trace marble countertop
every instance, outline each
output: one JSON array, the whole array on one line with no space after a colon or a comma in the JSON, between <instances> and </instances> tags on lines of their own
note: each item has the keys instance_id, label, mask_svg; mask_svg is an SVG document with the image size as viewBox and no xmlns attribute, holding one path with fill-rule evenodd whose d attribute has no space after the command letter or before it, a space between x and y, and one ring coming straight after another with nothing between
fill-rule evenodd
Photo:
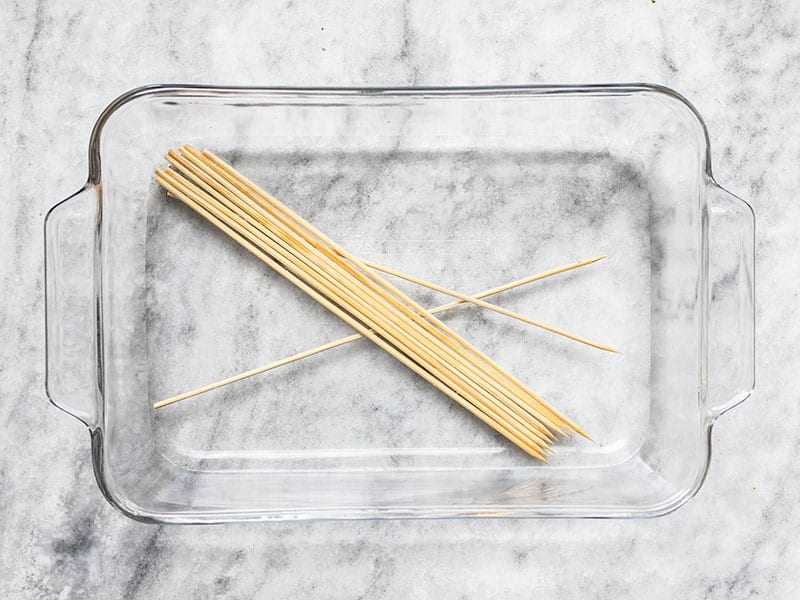
<instances>
[{"instance_id":1,"label":"marble countertop","mask_svg":"<svg viewBox=\"0 0 800 600\"><path fill-rule=\"evenodd\" d=\"M632 0L622 3L494 3L488 8L441 2L366 3L359 9L335 2L272 2L211 13L195 2L139 3L48 1L0 3L0 138L6 151L0 165L6 192L2 208L0 315L0 598L170 598L174 597L471 598L701 598L794 597L800 558L800 491L794 451L800 446L800 401L790 383L800 367L796 310L800 264L794 232L800 218L795 196L800 185L800 122L795 90L800 81L800 4L786 0L696 5L685 0ZM44 391L43 264L41 233L45 211L84 182L88 134L99 112L118 94L144 84L161 82L319 86L628 82L665 83L690 99L704 117L710 133L715 178L751 203L757 214L757 390L749 400L721 418L714 429L711 468L700 494L676 512L653 520L597 520L318 522L183 527L146 525L125 518L101 498L92 473L86 428L48 403Z\"/></svg>"}]
</instances>

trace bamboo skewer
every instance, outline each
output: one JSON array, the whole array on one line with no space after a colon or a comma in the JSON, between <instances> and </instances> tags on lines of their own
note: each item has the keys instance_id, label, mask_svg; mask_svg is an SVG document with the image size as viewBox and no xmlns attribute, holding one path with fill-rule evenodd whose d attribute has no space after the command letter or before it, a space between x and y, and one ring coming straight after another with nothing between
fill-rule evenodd
<instances>
[{"instance_id":1,"label":"bamboo skewer","mask_svg":"<svg viewBox=\"0 0 800 600\"><path fill-rule=\"evenodd\" d=\"M430 333L439 333L428 326L428 333L418 332L418 337L413 337L409 338L407 333L402 330L395 327L392 331L393 335L399 334L406 336L404 340L399 340L395 337L391 340L396 343L399 341L409 343L410 341L411 346L406 346L407 351L411 349L411 354L417 358L421 358L424 360L434 360L433 365L435 369L448 372L445 379L451 383L455 382L456 387L464 382L462 376L470 374L470 366L473 370L471 374L480 380L480 393L493 392L498 391L496 387L490 390L484 385L487 383L491 384L485 377L485 373L474 372L474 365L465 365L463 362L463 355L453 355L451 349L439 347L438 352L444 350L445 354L437 359L435 352L437 350L432 347L431 343L436 341L430 335ZM365 309L375 315L373 310L374 306L379 307L378 316L384 318L393 316L402 315L402 311L405 310L411 318L417 317L419 323L426 324L418 318L417 313L412 312L405 306L399 303L389 294L386 291L376 287L374 283L367 289L362 288L362 292L371 298L371 303L361 304L361 310ZM350 268L350 274L354 275L363 283L371 283L368 279L362 276L358 277L359 273ZM496 408L495 402L499 401L501 404L505 404L505 398L495 395L492 398L492 405ZM295 254L294 257L290 255L290 259L295 260L295 266L297 266L296 258L299 258L305 262L308 267L308 262L302 254L300 255ZM544 421L553 426L558 430L558 426L551 421L547 417L543 418L541 414L538 414L539 419ZM306 247L305 251L314 254L316 250L310 247ZM335 269L337 265L333 264L327 261L327 266ZM357 304L361 298L351 296L350 301L356 300ZM285 223L291 225L291 221L285 219L281 219ZM327 275L323 272L317 271L315 275ZM340 272L340 276L344 275L347 279L347 272ZM296 219L295 215L289 214L292 220ZM298 241L296 237L293 244L297 246ZM455 346L454 342L448 340L452 346ZM455 364L448 362L448 360L454 360ZM236 199L236 195L227 199ZM329 252L329 258L335 256ZM321 254L317 253L317 258L320 258ZM391 320L383 322L391 324ZM418 312L421 307L415 307ZM533 399L539 401L534 395ZM323 261L328 260L323 256ZM244 208L241 204L238 208ZM283 250L288 249L284 245ZM220 183L219 178L216 184ZM444 362L442 362L441 358L444 358ZM293 229L297 232L298 228ZM342 288L338 289L341 293ZM434 353L430 354L433 349ZM315 249L319 249L318 245ZM333 283L337 283L334 279ZM344 288L346 292L349 290ZM206 179L207 183L210 180ZM219 190L219 185L216 189ZM299 231L302 235L302 230ZM331 281L326 282L331 284ZM461 389L462 393L465 390ZM467 349L474 351L470 348Z\"/></svg>"},{"instance_id":2,"label":"bamboo skewer","mask_svg":"<svg viewBox=\"0 0 800 600\"><path fill-rule=\"evenodd\" d=\"M431 364L440 377L473 402L480 399L480 395L489 393L491 408L497 409L501 405L506 405L505 398L492 393L498 391L496 387L490 390L485 384L492 384L480 373L474 371L475 366L464 363L463 356L453 355L452 349L436 345L431 333L438 333L429 326L427 331L417 331L417 336L412 336L391 319L404 316L417 319L418 324L425 324L417 315L367 278L340 261L338 265L333 261L336 257L332 252L320 253L324 248L319 245L311 246L302 244L298 238L288 238L281 236L284 242L288 241L290 246L279 247L279 252L289 250L289 259L297 266L311 267L317 283L338 285L338 291L329 287L326 291L334 296L344 292L346 302L354 303L363 314L378 318L393 343L403 345L407 354L418 360ZM336 279L328 276L328 269L335 271L339 267L339 277L346 281L349 275L355 276L356 280L368 286L362 287L360 297L350 294L350 286L342 287ZM321 271L306 259L308 255L316 255L325 268ZM472 383L480 382L477 390L469 390L463 387L472 375ZM308 235L296 226L293 231L308 239ZM512 423L504 421L504 425L518 432ZM281 219L285 225L292 226L291 220ZM302 250L300 254L291 252L293 247ZM239 208L247 210L247 206L237 203ZM236 194L227 198L236 202ZM370 300L366 303L362 302L364 297ZM341 271L343 265L347 270ZM556 427L555 423L547 423ZM403 315L404 310L409 314Z\"/></svg>"},{"instance_id":3,"label":"bamboo skewer","mask_svg":"<svg viewBox=\"0 0 800 600\"><path fill-rule=\"evenodd\" d=\"M399 334L405 337L404 342L411 343L410 347L417 358L421 356L427 360L433 360L435 368L447 370L450 366L455 368L457 378L456 383L463 382L463 375L470 375L464 371L465 367L460 361L458 356L451 356L443 358L431 354L431 339L429 335L424 334L418 338L408 337L408 333L394 327L392 330L393 334ZM324 279L328 279L328 283L332 283L338 286L338 291L350 296L348 301L353 302L360 303L363 299L358 296L353 296L349 288L341 286L340 282L333 279L323 270L316 269L316 274L321 275ZM189 165L180 157L176 155L168 156L173 164L179 165L187 168L191 171L190 176L202 185L204 183L193 177L199 172L190 165ZM284 245L281 247L284 251L288 248L290 251L289 257L297 267L298 261L305 262L307 267L310 264L303 254L291 254L291 247ZM364 304L362 303L360 308L374 314L374 308L380 306L381 298L377 296L373 295L371 299L375 302L374 306L370 303ZM479 377L482 392L489 392L485 386L487 380L482 374L473 372L472 375ZM382 317L386 316L386 305L383 305L383 312L378 311L378 315ZM215 191L207 186L204 187L213 194L216 194L220 188ZM506 399L501 398L495 398L502 404L506 403ZM235 197L228 197L228 201L233 200L235 205L237 202ZM306 251L314 253L314 249L306 248ZM391 297L384 293L383 297L391 300ZM418 316L416 313L410 312L410 317ZM371 295L371 291L363 290L367 295ZM553 422L548 423L553 426L558 430L558 428ZM248 226L252 234L253 229L250 223ZM397 338L392 338L392 342L397 342ZM398 308L396 302L394 308ZM206 183L210 182L207 177ZM240 224L244 221L239 219ZM450 377L454 376L451 372ZM237 205L242 208L241 204ZM401 306L399 308L405 308Z\"/></svg>"},{"instance_id":4,"label":"bamboo skewer","mask_svg":"<svg viewBox=\"0 0 800 600\"><path fill-rule=\"evenodd\" d=\"M235 220L230 220L225 214L186 195L179 182L167 176L167 171L160 171L157 180L181 199L263 261L353 327L360 330L363 336L373 342L438 389L452 398L463 407L529 453L542 460L547 460L542 448L534 447L519 435L519 429L509 424L507 419L496 419L493 415L452 393L449 387L434 377L392 346L386 343L369 329L365 329L361 324L306 284L292 272L284 268L261 251L237 230Z\"/></svg>"},{"instance_id":5,"label":"bamboo skewer","mask_svg":"<svg viewBox=\"0 0 800 600\"><path fill-rule=\"evenodd\" d=\"M354 342L364 338L360 332L340 339L284 358L269 364L231 376L192 390L162 400L153 404L153 408L159 408L194 397L219 388L290 364L329 350ZM529 284L558 274L592 264L607 257L599 256L589 259L575 262L565 266L555 268L472 295L471 298L478 300ZM439 314L466 303L466 300L459 300L438 306L430 310L430 314Z\"/></svg>"},{"instance_id":6,"label":"bamboo skewer","mask_svg":"<svg viewBox=\"0 0 800 600\"><path fill-rule=\"evenodd\" d=\"M374 281L368 290L363 290L370 297L376 306L380 306L387 307L396 314L401 313L405 310L405 316L410 318L423 325L428 325L425 321L420 318L420 313L425 311L419 305L415 305L409 298L408 301L414 305L412 310L402 304L398 303L397 300L384 290L375 287ZM307 232L318 233L310 224L304 222L296 215L278 203L270 196L261 190L256 188L257 195L256 200L261 199L260 205L268 209L272 206L277 205L282 207L289 216L276 214L272 211L275 216L283 222L291 227L299 222L300 226L293 229L299 232L304 238L308 239L309 237ZM441 333L431 329L429 324L425 332L417 332L422 334L411 338L410 337L411 344L419 349L419 342L422 341L423 346L430 351L431 333L438 334L441 338ZM208 153L201 155L191 148L183 148L187 153L201 160L204 158L212 160L217 164L220 164L218 160ZM242 180L244 179L237 175L233 182L240 190L252 189L253 184L247 182L247 187L242 186ZM343 265L348 269L349 273L356 276L360 282L368 284L372 283L350 267ZM450 358L456 359L455 368L461 367L460 360L464 357L456 355L455 358L451 354ZM347 259L358 261L351 256L344 254L341 250L337 248L337 252L346 256ZM475 352L475 349L468 346L463 340L456 339L471 351ZM391 292L398 294L403 294L398 290L387 284ZM328 258L336 258L335 254L328 250ZM233 170L229 167L221 163L227 173ZM373 305L369 303L366 305L367 311L372 311ZM323 234L319 234L323 239L327 239ZM306 250L314 253L314 250L307 248ZM319 249L319 243L314 248ZM407 335L407 333L400 330L403 334ZM357 297L356 300L359 301L362 299ZM231 177L226 179L231 182ZM381 314L386 317L386 312ZM376 291L378 295L372 293Z\"/></svg>"},{"instance_id":7,"label":"bamboo skewer","mask_svg":"<svg viewBox=\"0 0 800 600\"><path fill-rule=\"evenodd\" d=\"M281 221L298 231L307 238L309 232L332 246L344 258L361 267L364 272L370 273L363 261L341 249L328 237L232 168L208 151L200 153L189 146L183 146L182 151L200 161L205 161L214 165L218 174L222 173L225 180L231 183L240 191L252 193L255 200L259 205ZM463 349L481 358L484 362L484 366L493 370L511 384L511 388L521 393L524 399L546 413L564 420L568 427L587 437L585 433L571 421L556 411L507 372L477 350L454 332L439 322L440 326L446 329L453 339ZM418 319L418 314L423 314L430 319L435 318L409 298L405 300L415 308L416 312L410 311L407 307L400 305L412 317L423 325L425 322ZM395 294L402 297L402 292L384 280L380 282ZM384 290L382 298L389 298Z\"/></svg>"},{"instance_id":8,"label":"bamboo skewer","mask_svg":"<svg viewBox=\"0 0 800 600\"><path fill-rule=\"evenodd\" d=\"M458 299L466 303L470 303L529 324L598 349L620 354L620 351L610 346L599 343L554 327L487 302L485 302L478 298L472 297L466 295L403 273L370 261L364 263L375 270L380 271Z\"/></svg>"},{"instance_id":9,"label":"bamboo skewer","mask_svg":"<svg viewBox=\"0 0 800 600\"><path fill-rule=\"evenodd\" d=\"M200 152L185 145L179 152L170 151L166 157L174 169L157 170L157 181L168 191L360 333L478 418L533 456L545 461L558 434L567 435L577 433L588 437L583 430L472 345L376 272L364 261L349 253L309 223L209 152ZM463 301L475 302L474 298L457 293L451 294ZM332 342L325 350L346 342ZM316 349L300 354L311 355Z\"/></svg>"}]
</instances>

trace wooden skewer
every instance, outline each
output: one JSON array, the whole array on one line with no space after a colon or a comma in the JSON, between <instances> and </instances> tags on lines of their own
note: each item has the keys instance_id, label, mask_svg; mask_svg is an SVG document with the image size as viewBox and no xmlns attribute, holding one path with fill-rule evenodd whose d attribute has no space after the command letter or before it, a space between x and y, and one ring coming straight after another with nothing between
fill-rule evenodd
<instances>
[{"instance_id":1,"label":"wooden skewer","mask_svg":"<svg viewBox=\"0 0 800 600\"><path fill-rule=\"evenodd\" d=\"M289 228L282 231L256 211L252 212L253 204L239 202L242 198L237 194L230 195L231 190L224 181L210 181L218 191L228 192L227 199L248 217L255 217L257 222L264 226L260 231L269 237L261 240L269 245L275 253L295 266L307 280L320 288L329 298L334 298L346 306L353 306L356 312L378 327L391 343L400 346L406 355L423 364L429 364L441 382L451 385L453 391L466 396L473 405L476 401L475 392L463 387L468 382L477 383L476 377L481 378L479 395L490 392L482 375L474 370L475 366L460 361L446 346L436 345L436 340L420 330L413 337L408 330L408 325L400 326L404 309L413 318L414 314L402 303L389 296L381 287L374 285L361 288L357 294L351 293L351 288L358 289L358 283L369 284L369 280L350 268L349 274L344 263L334 261L336 256L320 244L308 245L308 235L288 221L281 219ZM518 423L501 418L502 426L507 432L536 435L532 430L519 430L516 425L531 426L512 414L510 417ZM499 408L498 402L505 405L503 397L494 395L491 401L493 411ZM454 359L454 363L447 363L448 359ZM339 273L331 278L330 273Z\"/></svg>"},{"instance_id":2,"label":"wooden skewer","mask_svg":"<svg viewBox=\"0 0 800 600\"><path fill-rule=\"evenodd\" d=\"M359 309L380 318L381 327L390 326L390 330L384 330L395 343L405 344L406 352L424 361L435 361L431 364L439 376L452 383L463 393L466 389L458 387L467 381L480 386L482 390L476 398L473 392L467 394L473 402L488 402L494 409L498 408L497 402L508 408L506 401L509 397L513 401L517 399L507 394L515 387L539 405L540 399L485 357L480 371L475 371L476 363L465 363L466 357L464 350L479 356L478 352L464 341L445 329L444 334L419 319L419 311L424 310L409 299L404 300L412 305L413 311L396 298L402 298L402 293L389 285L383 284L389 292L340 260L338 264L329 258L337 259L343 255L348 260L358 263L358 259L345 254L340 248L333 246L334 251L328 250L317 242L312 246L305 245L296 237L286 238L285 233L279 235L278 246L271 246L273 250L292 261L295 267L307 268L312 266L313 275L318 284L338 286L338 291L330 287L325 288L327 294L345 291L345 302L354 302L360 304ZM231 194L232 189L227 182L235 184L238 189L246 192L238 180L229 178L225 181L217 177L218 173L210 178L206 174L190 167L190 177L213 194L220 192L227 194L226 198L217 196L218 200L231 202L249 217L255 217L275 235L274 222L263 219L263 214L249 210L255 207L248 200L237 193ZM303 222L295 215L260 190L256 200L266 200L270 206L260 201L261 208L276 208L289 215L288 220L279 213L270 210L271 215L276 217L293 232L308 240L308 232L314 233L313 227ZM568 420L557 415L551 407L539 406L545 409L545 414L538 412L533 413L534 417L559 431L564 431L556 422L559 422L573 428L573 424ZM407 331L394 325L392 319L402 316L403 311L418 324L428 325L427 329L418 330L415 336L409 337ZM349 283L358 287L358 283L367 284L366 288L362 286L360 294L354 297L350 292L350 286L341 287L341 282L352 278L357 278ZM319 271L313 262L309 262L308 257L314 255L326 265L325 270ZM185 147L181 151L191 156L196 160L205 158L191 148ZM435 338L429 337L433 332L447 345L437 347ZM500 381L494 373L495 380L491 380L492 368L505 378ZM338 268L338 279L328 277L328 271L336 272ZM171 161L185 168L187 164L182 163L173 156ZM276 238L262 238L261 242L274 243ZM472 378L467 380L460 378L470 373ZM202 182L198 181L196 175L204 175ZM364 296L370 301L366 304L362 303ZM453 348L462 351L453 354ZM446 337L447 332L456 339ZM435 357L443 352L440 359ZM207 188L210 183L214 189ZM550 417L555 416L555 423ZM483 397L484 392L489 396ZM294 252L299 249L299 253Z\"/></svg>"},{"instance_id":3,"label":"wooden skewer","mask_svg":"<svg viewBox=\"0 0 800 600\"><path fill-rule=\"evenodd\" d=\"M503 383L495 377L494 382L486 368L495 366L484 358L483 364L477 372L475 362L470 363L463 352L453 354L459 343L462 348L477 355L477 351L462 340L448 338L445 334L419 318L421 308L408 299L403 301L411 304L414 311L398 300L403 295L391 286L382 287L338 258L343 255L348 260L358 262L334 246L333 251L314 241L308 233L312 228L268 196L261 194L272 206L289 214L289 219L270 209L270 214L289 227L281 233L274 226L274 222L264 219L255 206L229 186L228 182L237 183L235 179L226 181L190 167L189 176L223 202L230 202L229 208L238 209L249 218L255 217L265 227L260 234L271 232L267 238L261 238L272 250L299 267L301 275L310 276L315 285L322 284L326 294L339 297L344 291L344 302L354 304L369 319L379 317L378 325L394 344L399 343L411 357L430 363L437 375L468 396L471 402L488 402L493 410L508 408L507 401L510 388L502 386L510 383L518 385L509 375ZM409 336L408 325L398 328L396 319L406 316L424 327L413 336ZM533 417L561 431L558 424L540 413L534 413ZM184 153L202 161L203 157L190 148L182 148ZM463 387L464 383L479 384L479 395ZM360 293L354 296L350 290L354 285L357 289L359 283L363 284ZM184 167L188 166L172 156L172 162ZM436 345L435 333L445 345ZM310 247L300 238L313 242ZM330 272L338 272L338 276L331 278ZM195 175L205 175L199 182ZM260 201L262 208L271 209ZM324 265L324 270L319 271L319 264ZM521 391L531 393L520 385ZM277 232L279 238L270 237ZM308 258L315 257L317 264ZM221 191L225 197L216 196ZM205 185L211 183L213 190Z\"/></svg>"},{"instance_id":4,"label":"wooden skewer","mask_svg":"<svg viewBox=\"0 0 800 600\"><path fill-rule=\"evenodd\" d=\"M202 197L189 195L189 190L179 182L179 178L168 171L158 170L157 180L181 200L185 202L207 219L226 233L255 255L346 322L361 332L363 336L373 342L480 419L502 433L506 437L532 455L546 461L543 448L526 440L526 435L520 435L519 428L509 424L508 418L500 417L468 401L457 394L453 395L453 390L406 356L387 343L370 329L366 329L361 324L317 292L292 272L273 260L250 241L250 236L244 237L245 230L239 228L242 224L224 212L206 202Z\"/></svg>"},{"instance_id":5,"label":"wooden skewer","mask_svg":"<svg viewBox=\"0 0 800 600\"><path fill-rule=\"evenodd\" d=\"M406 316L419 321L420 306L413 311L376 286L360 290L360 294L353 294L351 285L341 284L349 276L347 271L339 272L339 279L329 275L343 264L337 264L329 259L337 257L337 252L319 253L325 248L317 245L298 249L299 239L280 234L280 239L268 236L262 237L266 230L259 232L252 226L259 223L276 233L269 220L264 219L246 198L236 193L223 180L205 173L177 154L171 153L168 157L175 167L184 168L184 173L230 208L243 210L249 221L235 217L263 242L278 245L272 247L291 261L296 267L311 268L315 277L325 285L327 294L345 294L345 302L357 304L360 310L383 319L390 318L382 323L389 327L388 332L393 343L401 343L415 358L433 362L434 369L441 373L448 372L446 378L458 386L468 381L479 385L482 393L488 393L492 403L498 402L506 407L510 397L507 390L499 389L496 381L479 371L475 371L475 365L464 363L464 354L452 353L453 342L429 326L429 333L419 332L416 337L392 323L391 318L406 312ZM532 417L561 432L565 431L550 416L547 409L543 412L525 413L525 420ZM451 349L436 347L434 338L429 337L431 332L436 333L450 345ZM307 258L314 254L328 266L322 271ZM185 146L182 151L195 158L203 159L202 155ZM528 394L532 393L506 374L508 381L519 387ZM293 219L280 218L296 232ZM482 396L474 397L474 392L467 392L476 400L480 400ZM358 276L357 272L350 268L349 274ZM538 404L541 400L534 395L532 399ZM369 297L370 302L364 303L364 297ZM366 279L361 276L355 284ZM472 352L476 352L473 348L466 346ZM445 354L437 357L444 350Z\"/></svg>"},{"instance_id":6,"label":"wooden skewer","mask_svg":"<svg viewBox=\"0 0 800 600\"><path fill-rule=\"evenodd\" d=\"M501 431L515 435L521 433L523 437L530 439L538 434L530 429L533 425L529 423L526 426L529 430L520 432L519 427L508 420L510 419L520 421L520 416L503 417L502 415L493 415L500 418L494 420L495 424L494 427ZM226 210L220 211L219 207L214 207L213 205L209 205L212 210L214 210L216 215L221 216L228 224L232 224L238 227L241 226L244 221ZM475 399L474 392L470 393L469 390L465 390L461 385L464 380L454 379L451 373L444 379L450 384L454 385L456 389L459 389L467 395L474 402ZM239 230L240 232L245 233L250 236L258 234L252 227L247 227ZM416 344L411 350L411 354L418 358L419 356L420 346ZM173 183L186 188L184 184L179 182L179 178L173 175L169 175L173 178ZM204 200L201 196L197 196L193 199L188 199L188 201L200 202L203 206ZM485 411L478 410L479 412L472 411L477 416L483 415L486 417ZM388 351L388 348L384 345L378 344L382 347ZM530 452L532 448L523 446ZM515 440L519 441L519 437L514 437ZM445 391L449 388L439 388ZM379 340L373 339L377 344ZM440 369L443 364L439 363ZM469 402L470 406L472 406L472 402ZM330 293L331 289L326 290ZM394 342L398 341L395 337ZM284 255L285 258L290 255ZM431 355L427 355L429 359ZM296 255L294 258L297 259Z\"/></svg>"},{"instance_id":7,"label":"wooden skewer","mask_svg":"<svg viewBox=\"0 0 800 600\"><path fill-rule=\"evenodd\" d=\"M529 324L595 348L614 353L622 353L613 347L596 342L549 325L490 303L485 302L478 298L472 297L466 295L403 273L394 269L389 268L370 261L365 261L365 264L375 270L380 271L430 289L459 299L463 302L470 303Z\"/></svg>"},{"instance_id":8,"label":"wooden skewer","mask_svg":"<svg viewBox=\"0 0 800 600\"><path fill-rule=\"evenodd\" d=\"M349 253L320 231L208 151L200 152L188 145L178 152L170 151L167 157L174 169L157 170L157 181L167 190L361 334L495 430L533 456L545 461L557 434L585 433L582 429L425 309L381 276L363 260ZM474 302L474 298L460 294L451 294L463 301ZM324 349L346 343L334 341ZM316 349L300 354L311 355Z\"/></svg>"},{"instance_id":9,"label":"wooden skewer","mask_svg":"<svg viewBox=\"0 0 800 600\"><path fill-rule=\"evenodd\" d=\"M264 366L258 367L186 392L167 398L153 404L154 408L161 408L202 394L219 388L290 364L329 350L363 339L361 333L357 333L332 342L284 358ZM475 294L470 298L481 299L565 272L592 264L606 258L606 256L598 256L559 267L497 287ZM430 309L431 314L439 314L468 302L464 300L458 300Z\"/></svg>"},{"instance_id":10,"label":"wooden skewer","mask_svg":"<svg viewBox=\"0 0 800 600\"><path fill-rule=\"evenodd\" d=\"M363 270L358 282L369 285L367 292L375 302L381 303L385 300L391 301L405 297L403 293L383 279L379 281L386 289L381 289L364 277L363 273L369 273L368 269L361 259L350 254L338 246L329 238L231 167L208 151L200 153L189 146L183 146L180 151L200 161L205 160L207 166L213 165L217 174L222 174L225 183L230 183L238 190L247 194L262 208L285 225L308 240L313 235L334 249L337 256L345 259ZM538 396L493 361L481 353L457 334L439 322L428 312L409 298L404 299L416 312L394 301L394 306L402 310L419 324L426 323L417 317L421 315L437 323L439 327L445 330L444 334L428 327L426 331L435 333L452 348L458 348L456 355L450 357L460 364L465 355L460 352L466 352L480 358L482 371L488 370L490 376L499 377L505 387L504 394L510 394L515 400L530 403L537 411L537 416L548 421L550 416L564 423L566 429L555 429L565 434L571 429L588 438L587 434L571 421L556 411ZM350 274L360 275L351 267L346 265ZM387 294L387 290L396 297L394 298ZM316 242L315 248L320 248L320 243ZM446 361L445 366L450 367L450 363ZM379 295L371 294L376 290ZM419 333L424 338L426 334Z\"/></svg>"}]
</instances>

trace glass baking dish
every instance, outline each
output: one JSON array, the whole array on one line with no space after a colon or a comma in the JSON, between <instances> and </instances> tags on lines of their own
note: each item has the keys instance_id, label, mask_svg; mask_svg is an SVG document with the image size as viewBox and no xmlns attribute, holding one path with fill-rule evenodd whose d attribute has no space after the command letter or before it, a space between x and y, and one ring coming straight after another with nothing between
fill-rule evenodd
<instances>
[{"instance_id":1,"label":"glass baking dish","mask_svg":"<svg viewBox=\"0 0 800 600\"><path fill-rule=\"evenodd\" d=\"M122 95L101 114L91 135L88 183L52 209L46 219L47 391L52 402L89 426L95 475L104 496L126 515L144 521L188 523L252 520L466 517L645 517L665 514L686 502L701 486L709 464L711 427L718 415L747 398L754 386L754 216L748 204L716 185L711 174L707 130L692 105L664 86L620 85L426 89L303 89L149 86ZM363 340L156 411L153 402L353 333L349 328L158 187L152 176L168 149L187 143L211 149L356 254L461 292L473 293L583 258L608 254L608 259L491 298L499 305L620 348L623 355L602 352L473 306L462 306L440 317L587 430L596 442L574 438L557 443L550 465L535 461L373 345ZM449 301L442 296L400 281L399 286L430 307Z\"/></svg>"}]
</instances>

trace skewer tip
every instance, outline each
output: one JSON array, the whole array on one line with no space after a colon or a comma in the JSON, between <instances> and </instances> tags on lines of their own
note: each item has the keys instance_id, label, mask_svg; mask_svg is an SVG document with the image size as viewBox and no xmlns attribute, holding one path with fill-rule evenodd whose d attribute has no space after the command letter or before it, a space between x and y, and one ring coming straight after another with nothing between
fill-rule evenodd
<instances>
[{"instance_id":1,"label":"skewer tip","mask_svg":"<svg viewBox=\"0 0 800 600\"><path fill-rule=\"evenodd\" d=\"M586 266L597 262L605 259L609 257L609 255L600 255L591 258L575 261L582 266Z\"/></svg>"}]
</instances>

